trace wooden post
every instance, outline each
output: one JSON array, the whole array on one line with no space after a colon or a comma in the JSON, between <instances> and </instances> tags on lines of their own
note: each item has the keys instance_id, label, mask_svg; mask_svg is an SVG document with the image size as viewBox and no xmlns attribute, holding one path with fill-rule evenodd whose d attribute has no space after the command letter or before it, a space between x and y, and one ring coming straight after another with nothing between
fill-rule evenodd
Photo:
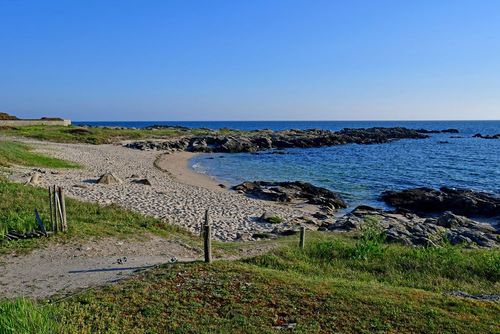
<instances>
[{"instance_id":1,"label":"wooden post","mask_svg":"<svg viewBox=\"0 0 500 334\"><path fill-rule=\"evenodd\" d=\"M203 230L204 244L204 248L205 262L207 263L211 263L212 261L211 246L211 235L212 233L209 218L209 213L208 208L205 212L205 218L202 230Z\"/></svg>"},{"instance_id":2,"label":"wooden post","mask_svg":"<svg viewBox=\"0 0 500 334\"><path fill-rule=\"evenodd\" d=\"M300 240L299 245L301 249L304 249L305 243L305 234L306 228L303 226L301 226L300 229Z\"/></svg>"},{"instance_id":3,"label":"wooden post","mask_svg":"<svg viewBox=\"0 0 500 334\"><path fill-rule=\"evenodd\" d=\"M65 198L64 189L61 187L60 186L58 190L59 194L59 198L61 211L61 230L66 233L67 229L66 208L65 202Z\"/></svg>"},{"instance_id":4,"label":"wooden post","mask_svg":"<svg viewBox=\"0 0 500 334\"><path fill-rule=\"evenodd\" d=\"M206 263L210 263L212 262L211 245L211 226L209 225L205 225L204 228L204 247L205 261Z\"/></svg>"},{"instance_id":5,"label":"wooden post","mask_svg":"<svg viewBox=\"0 0 500 334\"><path fill-rule=\"evenodd\" d=\"M56 234L59 230L58 215L58 197L56 189L56 188L55 184L52 188L52 199L53 203L52 207L53 209L54 227L54 232L56 232Z\"/></svg>"},{"instance_id":6,"label":"wooden post","mask_svg":"<svg viewBox=\"0 0 500 334\"><path fill-rule=\"evenodd\" d=\"M50 186L48 187L49 197L49 205L50 225L52 229L53 233L55 230L55 224L53 216L53 202L52 187Z\"/></svg>"}]
</instances>

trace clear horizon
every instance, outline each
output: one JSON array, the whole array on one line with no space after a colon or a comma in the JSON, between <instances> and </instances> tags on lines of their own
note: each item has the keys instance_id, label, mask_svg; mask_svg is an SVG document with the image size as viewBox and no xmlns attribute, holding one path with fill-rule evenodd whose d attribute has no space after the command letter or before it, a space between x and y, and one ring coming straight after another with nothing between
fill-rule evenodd
<instances>
[{"instance_id":1,"label":"clear horizon","mask_svg":"<svg viewBox=\"0 0 500 334\"><path fill-rule=\"evenodd\" d=\"M478 1L466 0L421 1L413 3L390 0L373 1L359 0L340 3L329 1L254 1L250 3L227 1L200 2L192 1L65 1L0 1L0 74L0 110L23 118L58 117L87 121L157 121L164 118L170 121L324 121L403 121L500 120L500 2L491 0Z\"/></svg>"}]
</instances>

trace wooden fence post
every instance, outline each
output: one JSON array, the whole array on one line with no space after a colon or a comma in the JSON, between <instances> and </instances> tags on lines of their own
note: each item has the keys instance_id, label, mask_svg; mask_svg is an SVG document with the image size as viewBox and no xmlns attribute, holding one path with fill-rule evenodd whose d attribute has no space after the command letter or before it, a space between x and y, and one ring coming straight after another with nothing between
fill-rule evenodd
<instances>
[{"instance_id":1,"label":"wooden fence post","mask_svg":"<svg viewBox=\"0 0 500 334\"><path fill-rule=\"evenodd\" d=\"M59 230L58 213L58 197L56 189L56 188L55 184L52 188L52 197L53 203L52 208L53 206L54 225L55 227L54 232L56 232L56 234Z\"/></svg>"},{"instance_id":2,"label":"wooden fence post","mask_svg":"<svg viewBox=\"0 0 500 334\"><path fill-rule=\"evenodd\" d=\"M65 198L64 189L61 187L60 186L58 190L59 194L59 198L61 211L61 230L66 233L67 229L66 208L65 202Z\"/></svg>"},{"instance_id":3,"label":"wooden fence post","mask_svg":"<svg viewBox=\"0 0 500 334\"><path fill-rule=\"evenodd\" d=\"M211 226L209 220L209 214L207 209L205 212L205 219L203 228L204 246L205 263L210 263L212 262L211 243L211 239L212 231Z\"/></svg>"},{"instance_id":4,"label":"wooden fence post","mask_svg":"<svg viewBox=\"0 0 500 334\"><path fill-rule=\"evenodd\" d=\"M306 228L303 226L301 226L300 229L300 240L299 245L301 249L304 249L305 243L305 234Z\"/></svg>"},{"instance_id":5,"label":"wooden fence post","mask_svg":"<svg viewBox=\"0 0 500 334\"><path fill-rule=\"evenodd\" d=\"M52 187L50 186L48 187L49 199L49 207L50 225L53 232L55 232L55 225L53 211L53 200Z\"/></svg>"}]
</instances>

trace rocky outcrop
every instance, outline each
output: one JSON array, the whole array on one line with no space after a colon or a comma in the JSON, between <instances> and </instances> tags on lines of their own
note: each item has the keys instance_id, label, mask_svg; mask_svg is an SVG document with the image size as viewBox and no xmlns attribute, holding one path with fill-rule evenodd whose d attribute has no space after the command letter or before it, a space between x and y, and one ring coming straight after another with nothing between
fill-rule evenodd
<instances>
[{"instance_id":1,"label":"rocky outcrop","mask_svg":"<svg viewBox=\"0 0 500 334\"><path fill-rule=\"evenodd\" d=\"M475 138L488 139L500 139L500 134L490 135L483 135L479 133L476 134L472 136Z\"/></svg>"},{"instance_id":2,"label":"rocky outcrop","mask_svg":"<svg viewBox=\"0 0 500 334\"><path fill-rule=\"evenodd\" d=\"M472 247L478 247L491 248L500 246L499 231L490 225L477 222L470 219L447 212L436 218L427 218L412 214L404 214L385 211L367 206L359 206L350 213L340 218L335 222L325 227L331 231L347 231L360 230L368 224L368 220L375 221L388 241L401 243L405 245L418 246L438 246L443 240L447 240L452 244L462 244Z\"/></svg>"},{"instance_id":3,"label":"rocky outcrop","mask_svg":"<svg viewBox=\"0 0 500 334\"><path fill-rule=\"evenodd\" d=\"M451 129L437 130L417 129L416 131L419 133L429 134L440 133L459 133L459 130L457 129L449 128Z\"/></svg>"},{"instance_id":4,"label":"rocky outcrop","mask_svg":"<svg viewBox=\"0 0 500 334\"><path fill-rule=\"evenodd\" d=\"M278 131L264 130L247 133L235 133L224 135L213 134L200 136L185 137L169 141L142 141L125 144L126 147L143 150L183 151L213 153L226 153L255 152L273 149L279 150L289 148L308 148L340 145L352 143L359 144L378 144L400 139L418 139L427 138L427 136L410 129L397 127L393 128L382 128L378 127L365 129L344 129L338 132L314 129L308 130L292 130Z\"/></svg>"},{"instance_id":5,"label":"rocky outcrop","mask_svg":"<svg viewBox=\"0 0 500 334\"><path fill-rule=\"evenodd\" d=\"M341 208L346 208L347 204L338 194L327 189L315 186L309 183L296 181L294 182L274 182L256 181L254 182L245 182L233 187L232 189L246 194L251 197L266 200L287 203L292 203L303 202L321 207L323 211L332 213Z\"/></svg>"},{"instance_id":6,"label":"rocky outcrop","mask_svg":"<svg viewBox=\"0 0 500 334\"><path fill-rule=\"evenodd\" d=\"M496 217L500 216L500 197L491 194L464 189L459 189L443 187L438 190L430 188L416 188L399 191L387 191L381 194L382 199L390 205L399 209L403 209L418 213L438 213L448 211L469 217L479 216L490 217Z\"/></svg>"}]
</instances>

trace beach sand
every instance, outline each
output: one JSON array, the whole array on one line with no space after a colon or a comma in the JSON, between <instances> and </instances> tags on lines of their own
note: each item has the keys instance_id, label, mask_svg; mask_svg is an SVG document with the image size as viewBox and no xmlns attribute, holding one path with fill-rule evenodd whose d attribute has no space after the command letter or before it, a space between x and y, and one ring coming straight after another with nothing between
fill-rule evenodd
<instances>
[{"instance_id":1,"label":"beach sand","mask_svg":"<svg viewBox=\"0 0 500 334\"><path fill-rule=\"evenodd\" d=\"M76 162L85 168L61 171L48 169L42 169L42 186L57 185L65 188L68 195L81 200L96 202L103 205L114 203L143 214L153 216L171 224L181 226L195 233L199 233L205 211L209 208L215 238L224 241L250 238L254 233L270 232L275 229L284 230L296 227L297 222L309 213L305 210L265 201L248 198L241 194L219 187L216 181L205 175L199 174L188 168L188 161L194 154L183 152L165 155L157 151L143 151L126 148L120 145L100 145L52 143L23 140L29 143L39 151L52 156ZM97 185L96 180L105 172L112 172L124 182L118 185ZM18 182L26 182L34 169L18 167L13 170L11 178ZM259 217L266 211L284 218L284 222L280 224L272 224L260 221ZM151 186L134 183L139 179L147 178L151 182Z\"/></svg>"},{"instance_id":2,"label":"beach sand","mask_svg":"<svg viewBox=\"0 0 500 334\"><path fill-rule=\"evenodd\" d=\"M163 171L170 173L173 178L177 181L184 184L201 187L207 189L215 191L229 191L225 188L220 186L221 183L207 175L199 173L191 169L189 165L189 160L201 153L181 152L177 152L172 154L161 154L155 162L155 166Z\"/></svg>"}]
</instances>

